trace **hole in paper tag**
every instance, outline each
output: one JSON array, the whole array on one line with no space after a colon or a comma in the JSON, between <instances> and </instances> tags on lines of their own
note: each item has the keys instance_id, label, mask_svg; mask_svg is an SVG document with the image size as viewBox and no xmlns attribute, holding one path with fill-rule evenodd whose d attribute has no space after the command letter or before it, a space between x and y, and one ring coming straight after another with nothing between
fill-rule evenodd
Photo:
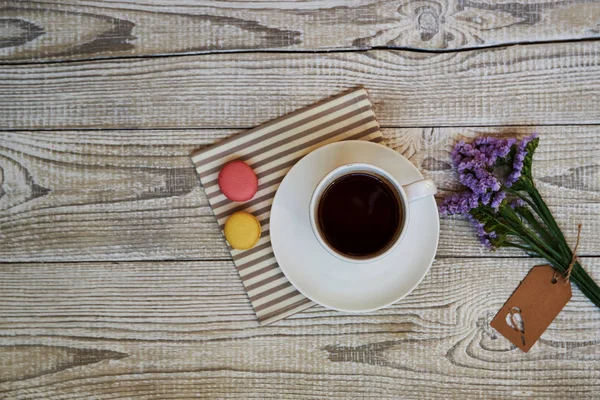
<instances>
[{"instance_id":1,"label":"hole in paper tag","mask_svg":"<svg viewBox=\"0 0 600 400\"><path fill-rule=\"evenodd\" d=\"M535 266L496 315L490 325L515 345L525 352L531 348L570 299L572 295L570 282L566 281L562 275L557 273L550 265Z\"/></svg>"},{"instance_id":2,"label":"hole in paper tag","mask_svg":"<svg viewBox=\"0 0 600 400\"><path fill-rule=\"evenodd\" d=\"M511 311L506 315L506 322L510 327L519 331L523 333L525 332L524 323L521 314L520 315L521 310L517 307L512 307Z\"/></svg>"}]
</instances>

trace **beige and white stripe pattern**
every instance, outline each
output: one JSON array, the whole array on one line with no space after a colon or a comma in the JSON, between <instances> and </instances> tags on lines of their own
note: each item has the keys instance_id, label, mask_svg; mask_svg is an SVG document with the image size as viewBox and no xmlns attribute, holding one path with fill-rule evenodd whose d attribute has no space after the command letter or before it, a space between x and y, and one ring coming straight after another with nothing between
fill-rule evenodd
<instances>
[{"instance_id":1,"label":"beige and white stripe pattern","mask_svg":"<svg viewBox=\"0 0 600 400\"><path fill-rule=\"evenodd\" d=\"M243 282L260 323L268 324L312 306L312 302L297 291L284 276L275 259L270 242L269 223L271 205L277 188L286 174L297 161L310 152L326 144L343 140L367 140L379 142L383 139L365 89L359 88L282 117L247 132L224 141L210 148L193 154L192 159L221 229L230 214L242 210L252 213L260 220L262 229L261 239L254 248L243 251L230 249L235 264ZM243 160L255 171L259 179L258 193L250 201L242 203L230 202L219 190L217 180L221 167L232 160Z\"/></svg>"}]
</instances>

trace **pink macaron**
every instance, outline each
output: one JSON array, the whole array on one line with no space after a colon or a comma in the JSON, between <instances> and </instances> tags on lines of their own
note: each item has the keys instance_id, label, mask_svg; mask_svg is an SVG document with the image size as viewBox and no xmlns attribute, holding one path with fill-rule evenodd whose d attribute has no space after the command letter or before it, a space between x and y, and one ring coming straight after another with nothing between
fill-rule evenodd
<instances>
[{"instance_id":1,"label":"pink macaron","mask_svg":"<svg viewBox=\"0 0 600 400\"><path fill-rule=\"evenodd\" d=\"M241 202L249 200L256 194L258 187L258 180L256 175L252 169L248 165L241 161L234 161L225 165L221 170L218 177L218 184L221 191L228 199L237 202Z\"/></svg>"}]
</instances>

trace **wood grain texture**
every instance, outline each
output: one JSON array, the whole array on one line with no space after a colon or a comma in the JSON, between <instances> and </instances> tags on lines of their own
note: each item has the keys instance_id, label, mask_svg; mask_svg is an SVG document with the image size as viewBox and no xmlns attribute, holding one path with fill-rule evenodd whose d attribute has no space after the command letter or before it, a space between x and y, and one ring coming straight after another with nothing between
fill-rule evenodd
<instances>
[{"instance_id":1,"label":"wood grain texture","mask_svg":"<svg viewBox=\"0 0 600 400\"><path fill-rule=\"evenodd\" d=\"M96 131L0 132L0 261L49 261L230 259L229 254L188 155L200 146L215 142L240 131L220 130L182 130ZM427 176L432 177L440 190L438 198L460 188L450 164L450 151L456 140L468 140L480 134L522 136L538 131L542 142L536 154L534 173L538 186L555 215L569 242L574 244L577 223L583 223L582 240L578 251L583 255L600 255L596 240L600 235L600 145L596 139L600 133L600 126L545 126L541 127L477 128L396 128L383 130L386 145L403 154ZM470 225L462 218L442 218L438 257L473 256L525 256L522 252L503 249L492 254L480 246Z\"/></svg>"},{"instance_id":2,"label":"wood grain texture","mask_svg":"<svg viewBox=\"0 0 600 400\"><path fill-rule=\"evenodd\" d=\"M366 0L354 2L340 1L291 2L277 1L265 3L248 1L234 2L219 1L197 2L182 0L164 2L138 0L121 3L107 0L79 2L65 1L26 1L11 0L0 3L0 60L18 62L197 53L202 52L263 50L310 51L365 49L382 46L426 50L450 50L528 42L600 38L600 4L592 1L528 1L498 2L490 0L404 1L382 1Z\"/></svg>"},{"instance_id":3,"label":"wood grain texture","mask_svg":"<svg viewBox=\"0 0 600 400\"><path fill-rule=\"evenodd\" d=\"M368 88L388 146L403 154L439 186L439 198L459 188L448 158L453 142L483 134L521 136L537 130L542 139L533 170L538 185L571 244L575 241L576 225L582 221L581 264L600 282L600 39L600 3L589 0L445 0L267 1L115 0L0 0L0 399L160 398L243 399L343 399L600 398L600 312L575 287L573 298L530 352L524 355L488 325L494 315L536 261L517 251L488 252L479 245L472 228L462 218L442 218L438 257L422 284L404 300L378 312L351 315L315 307L268 326L260 328L189 158L192 151L346 89L362 84Z\"/></svg>"},{"instance_id":4,"label":"wood grain texture","mask_svg":"<svg viewBox=\"0 0 600 400\"><path fill-rule=\"evenodd\" d=\"M159 259L231 258L189 158L191 150L231 134L231 131L137 131L81 132L0 132L0 244L1 251L8 251L2 259L12 259L19 254L41 261L72 259L93 260L107 256L111 259L128 259L132 257Z\"/></svg>"},{"instance_id":5,"label":"wood grain texture","mask_svg":"<svg viewBox=\"0 0 600 400\"><path fill-rule=\"evenodd\" d=\"M303 54L270 54L262 53L210 55L169 58L135 59L0 67L0 127L18 129L59 128L204 127L251 127L361 84L367 87L381 126L444 126L600 123L600 41L585 42L519 46L444 54L429 54L400 51L372 51L361 53Z\"/></svg>"},{"instance_id":6,"label":"wood grain texture","mask_svg":"<svg viewBox=\"0 0 600 400\"><path fill-rule=\"evenodd\" d=\"M259 327L231 262L178 262L11 264L0 265L0 363L14 368L0 368L0 399L128 398L283 398L440 398L569 398L594 399L600 395L600 312L579 291L527 355L521 352L488 326L492 318L536 260L524 259L438 259L420 286L410 296L389 308L368 314L345 314L316 307L267 327ZM594 279L600 279L600 258L584 258L584 264Z\"/></svg>"}]
</instances>

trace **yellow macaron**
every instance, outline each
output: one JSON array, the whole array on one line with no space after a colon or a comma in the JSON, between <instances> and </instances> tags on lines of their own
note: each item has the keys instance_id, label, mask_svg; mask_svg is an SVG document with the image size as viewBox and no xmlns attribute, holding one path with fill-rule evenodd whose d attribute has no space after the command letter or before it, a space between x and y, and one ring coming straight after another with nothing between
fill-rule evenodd
<instances>
[{"instance_id":1,"label":"yellow macaron","mask_svg":"<svg viewBox=\"0 0 600 400\"><path fill-rule=\"evenodd\" d=\"M243 211L239 211L231 215L227 220L225 224L224 231L225 238L234 249L245 250L252 248L259 241L261 234L261 226L258 220L253 215Z\"/></svg>"}]
</instances>

